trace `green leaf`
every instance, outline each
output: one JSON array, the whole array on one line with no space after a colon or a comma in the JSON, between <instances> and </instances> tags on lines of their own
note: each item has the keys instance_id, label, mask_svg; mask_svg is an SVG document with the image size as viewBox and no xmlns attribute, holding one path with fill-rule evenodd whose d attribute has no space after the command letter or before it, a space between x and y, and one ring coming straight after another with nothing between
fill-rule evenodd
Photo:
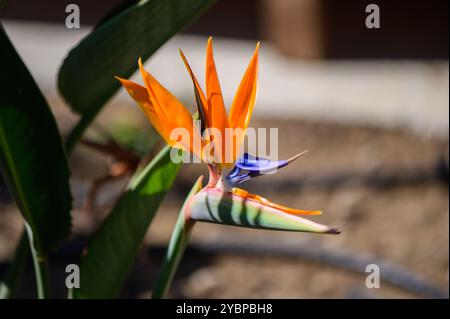
<instances>
[{"instance_id":1,"label":"green leaf","mask_svg":"<svg viewBox=\"0 0 450 319\"><path fill-rule=\"evenodd\" d=\"M115 16L103 22L74 48L70 52L59 71L58 82L59 90L73 110L82 115L80 121L74 129L66 142L66 146L69 151L102 107L120 87L119 82L113 76L130 77L137 67L137 60L140 56L144 61L148 58L168 40L206 10L216 0L143 0L126 8Z\"/></svg>"},{"instance_id":2,"label":"green leaf","mask_svg":"<svg viewBox=\"0 0 450 319\"><path fill-rule=\"evenodd\" d=\"M128 188L93 238L87 249L87 254L82 260L80 268L80 287L70 292L74 298L111 298L116 297L133 263L141 243L161 201L175 179L181 166L172 162L170 158L170 147L166 146L149 165L132 180Z\"/></svg>"},{"instance_id":3,"label":"green leaf","mask_svg":"<svg viewBox=\"0 0 450 319\"><path fill-rule=\"evenodd\" d=\"M0 83L0 168L7 185L15 200L27 224L27 229L31 234L32 242L38 256L43 257L60 242L69 235L71 222L70 213L72 199L69 186L69 171L61 140L55 120L45 99L8 38L2 26L0 24L0 68L1 72Z\"/></svg>"}]
</instances>

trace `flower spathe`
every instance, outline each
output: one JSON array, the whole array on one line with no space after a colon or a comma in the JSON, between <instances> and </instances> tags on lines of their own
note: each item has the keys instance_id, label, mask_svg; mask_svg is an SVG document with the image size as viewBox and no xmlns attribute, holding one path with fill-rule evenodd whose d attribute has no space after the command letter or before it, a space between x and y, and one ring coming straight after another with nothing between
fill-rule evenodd
<instances>
[{"instance_id":1,"label":"flower spathe","mask_svg":"<svg viewBox=\"0 0 450 319\"><path fill-rule=\"evenodd\" d=\"M200 131L194 124L193 117L187 109L143 67L141 58L138 62L141 75L145 86L117 77L123 86L144 112L157 131L169 145L192 153L208 165L210 176L209 183L193 197L186 211L187 217L192 219L246 227L337 234L338 230L299 217L299 215L319 215L321 211L298 210L276 204L258 195L252 194L235 186L248 180L280 169L299 157L301 153L288 160L274 161L245 153L240 157L242 142L249 124L255 103L257 91L258 59L259 43L257 45L235 95L228 116L226 110L214 60L212 38L207 41L206 56L206 92L202 90L185 56L180 49L180 54L192 80L197 104L197 111L201 126ZM189 139L175 140L171 138L171 132L181 127L188 133ZM231 139L227 139L229 130L236 132ZM204 152L211 143L213 152ZM228 174L224 174L224 168L231 168ZM198 146L194 141L201 141Z\"/></svg>"}]
</instances>

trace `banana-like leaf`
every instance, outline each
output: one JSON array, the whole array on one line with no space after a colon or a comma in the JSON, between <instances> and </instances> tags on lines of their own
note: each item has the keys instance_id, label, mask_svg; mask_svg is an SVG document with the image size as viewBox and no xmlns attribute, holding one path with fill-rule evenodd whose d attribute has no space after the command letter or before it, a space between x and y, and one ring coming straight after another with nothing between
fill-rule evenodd
<instances>
[{"instance_id":1,"label":"banana-like leaf","mask_svg":"<svg viewBox=\"0 0 450 319\"><path fill-rule=\"evenodd\" d=\"M71 222L70 213L72 199L69 186L69 171L61 140L55 120L45 99L8 38L2 26L0 24L0 68L1 72L0 83L0 168L9 189L26 222L29 235L38 256L43 257L60 242L69 235Z\"/></svg>"},{"instance_id":2,"label":"banana-like leaf","mask_svg":"<svg viewBox=\"0 0 450 319\"><path fill-rule=\"evenodd\" d=\"M270 207L249 199L245 199L239 196L224 192L214 188L205 189L195 195L192 200L190 206L190 217L194 220L251 228L277 230L320 233L339 234L338 230L300 217L296 215L289 214L277 209Z\"/></svg>"},{"instance_id":3,"label":"banana-like leaf","mask_svg":"<svg viewBox=\"0 0 450 319\"><path fill-rule=\"evenodd\" d=\"M131 181L127 190L119 200L88 246L86 256L82 259L80 269L80 287L69 293L75 298L112 298L116 297L133 263L141 243L161 201L175 179L181 166L172 162L170 158L170 147L166 146L150 164Z\"/></svg>"},{"instance_id":4,"label":"banana-like leaf","mask_svg":"<svg viewBox=\"0 0 450 319\"><path fill-rule=\"evenodd\" d=\"M102 23L73 49L65 59L59 72L58 81L59 90L73 110L83 116L67 140L66 146L69 151L102 107L119 88L121 84L113 77L117 75L128 78L136 69L138 56L145 60L149 57L177 32L182 29L207 9L216 0L142 0L126 8L118 14Z\"/></svg>"}]
</instances>

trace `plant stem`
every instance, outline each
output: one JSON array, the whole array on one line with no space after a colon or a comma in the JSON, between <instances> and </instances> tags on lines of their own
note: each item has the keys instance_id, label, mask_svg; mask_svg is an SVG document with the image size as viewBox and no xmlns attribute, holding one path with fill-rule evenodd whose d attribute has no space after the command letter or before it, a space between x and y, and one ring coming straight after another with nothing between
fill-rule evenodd
<instances>
[{"instance_id":1,"label":"plant stem","mask_svg":"<svg viewBox=\"0 0 450 319\"><path fill-rule=\"evenodd\" d=\"M35 271L36 283L37 291L37 295L39 299L45 299L49 297L48 276L48 265L47 256L40 256L34 246L34 242L32 232L30 227L25 223L26 227L30 246L31 254L33 259L33 263Z\"/></svg>"},{"instance_id":2,"label":"plant stem","mask_svg":"<svg viewBox=\"0 0 450 319\"><path fill-rule=\"evenodd\" d=\"M66 152L69 156L71 154L77 142L83 134L84 130L88 127L92 120L98 112L99 111L95 111L95 113L91 114L83 115L75 126L69 134L65 142L65 146Z\"/></svg>"},{"instance_id":3,"label":"plant stem","mask_svg":"<svg viewBox=\"0 0 450 319\"><path fill-rule=\"evenodd\" d=\"M192 196L200 190L202 178L201 176L194 185L186 199L180 212L168 246L167 251L157 278L152 296L153 299L159 299L164 298L171 283L185 249L188 242L191 231L194 225L194 221L189 218L186 213L186 210Z\"/></svg>"},{"instance_id":4,"label":"plant stem","mask_svg":"<svg viewBox=\"0 0 450 319\"><path fill-rule=\"evenodd\" d=\"M186 221L184 214L180 212L179 216L168 247L164 260L157 278L152 297L154 299L159 299L164 298L171 283L189 239L190 232L194 223L193 221Z\"/></svg>"},{"instance_id":5,"label":"plant stem","mask_svg":"<svg viewBox=\"0 0 450 319\"><path fill-rule=\"evenodd\" d=\"M37 293L38 299L45 299L49 297L49 288L47 283L48 279L48 265L47 258L45 257L35 256L37 257L33 257L33 259L35 270L36 275Z\"/></svg>"}]
</instances>

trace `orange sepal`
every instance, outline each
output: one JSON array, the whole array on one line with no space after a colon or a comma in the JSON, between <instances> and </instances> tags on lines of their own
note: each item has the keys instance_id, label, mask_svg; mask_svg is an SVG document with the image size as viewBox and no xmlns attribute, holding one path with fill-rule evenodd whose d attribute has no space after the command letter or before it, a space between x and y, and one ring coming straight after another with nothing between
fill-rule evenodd
<instances>
[{"instance_id":1,"label":"orange sepal","mask_svg":"<svg viewBox=\"0 0 450 319\"><path fill-rule=\"evenodd\" d=\"M256 100L257 90L258 64L258 60L259 42L258 42L251 60L241 81L233 100L229 115L229 120L230 126L234 128L235 132L232 143L233 143L231 148L233 152L233 161L239 157L241 152L241 146L245 136L245 132L250 122Z\"/></svg>"},{"instance_id":2,"label":"orange sepal","mask_svg":"<svg viewBox=\"0 0 450 319\"><path fill-rule=\"evenodd\" d=\"M230 146L225 144L225 129L230 127L226 111L220 84L218 77L214 59L213 50L212 37L209 37L206 50L206 90L209 110L208 115L210 124L209 127L215 129L220 135L220 145L216 143L215 150L215 154L216 162L226 167L226 148ZM218 141L219 136L213 137L215 141ZM215 131L211 133L214 135Z\"/></svg>"},{"instance_id":3,"label":"orange sepal","mask_svg":"<svg viewBox=\"0 0 450 319\"><path fill-rule=\"evenodd\" d=\"M229 121L232 127L246 130L249 124L256 99L257 87L258 65L258 60L259 42L258 42L251 60L241 81L234 98L232 104L229 117Z\"/></svg>"},{"instance_id":4,"label":"orange sepal","mask_svg":"<svg viewBox=\"0 0 450 319\"><path fill-rule=\"evenodd\" d=\"M190 66L182 50L180 48L180 55L191 78L194 86L195 97L197 102L198 110L200 117L201 120L206 122L207 123L203 123L206 127L209 126L209 123L207 114L209 113L208 108L208 104L207 99L200 86L197 79Z\"/></svg>"},{"instance_id":5,"label":"orange sepal","mask_svg":"<svg viewBox=\"0 0 450 319\"><path fill-rule=\"evenodd\" d=\"M167 126L162 121L151 102L149 97L148 90L144 87L136 83L126 79L121 78L116 76L116 77L128 93L141 108L144 112L152 124L158 132L170 146L176 144L176 142L170 140L170 131L167 131Z\"/></svg>"},{"instance_id":6,"label":"orange sepal","mask_svg":"<svg viewBox=\"0 0 450 319\"><path fill-rule=\"evenodd\" d=\"M281 205L272 202L258 195L252 194L245 190L238 188L233 188L232 191L233 194L249 200L252 200L266 206L283 211L284 212L293 215L319 215L323 212L315 210L313 211L307 210L300 210L291 208Z\"/></svg>"}]
</instances>

